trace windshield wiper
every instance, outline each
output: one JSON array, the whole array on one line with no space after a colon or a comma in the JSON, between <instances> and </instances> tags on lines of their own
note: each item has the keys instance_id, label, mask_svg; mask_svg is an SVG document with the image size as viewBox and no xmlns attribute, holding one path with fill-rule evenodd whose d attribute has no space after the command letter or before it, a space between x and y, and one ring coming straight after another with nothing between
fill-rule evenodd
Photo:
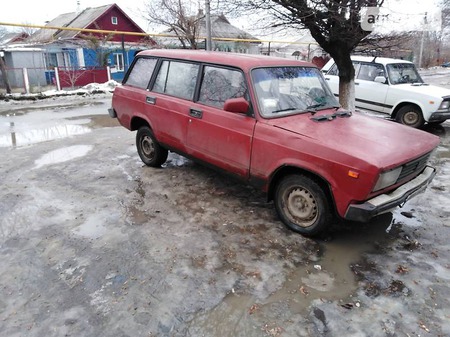
<instances>
[{"instance_id":1,"label":"windshield wiper","mask_svg":"<svg viewBox=\"0 0 450 337\"><path fill-rule=\"evenodd\" d=\"M317 122L326 121L326 120L330 121L338 117L343 118L352 116L352 113L353 112L344 110L344 111L335 112L335 113L328 115L323 115L316 117L312 117L311 119Z\"/></svg>"},{"instance_id":2,"label":"windshield wiper","mask_svg":"<svg viewBox=\"0 0 450 337\"><path fill-rule=\"evenodd\" d=\"M298 108L295 108L291 107L289 108L281 109L272 111L272 113L276 113L289 111L298 110Z\"/></svg>"},{"instance_id":3,"label":"windshield wiper","mask_svg":"<svg viewBox=\"0 0 450 337\"><path fill-rule=\"evenodd\" d=\"M317 111L317 108L322 107L327 103L324 102L320 102L322 103L319 103L307 106L305 109L306 112L310 112L313 116Z\"/></svg>"}]
</instances>

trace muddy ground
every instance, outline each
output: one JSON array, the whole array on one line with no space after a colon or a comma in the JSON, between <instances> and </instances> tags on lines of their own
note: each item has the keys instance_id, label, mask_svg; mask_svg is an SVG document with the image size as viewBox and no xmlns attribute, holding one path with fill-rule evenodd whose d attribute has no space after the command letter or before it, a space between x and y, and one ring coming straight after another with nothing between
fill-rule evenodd
<instances>
[{"instance_id":1,"label":"muddy ground","mask_svg":"<svg viewBox=\"0 0 450 337\"><path fill-rule=\"evenodd\" d=\"M110 97L98 95L86 98L48 100L44 102L2 102L0 109L0 336L130 336L209 336L450 336L450 149L450 122L425 130L441 136L441 145L434 161L439 171L428 190L409 202L403 208L382 216L367 224L335 223L328 237L312 240L291 232L277 219L273 205L265 202L264 194L172 153L162 169L146 168L139 159L134 146L135 134L120 127L107 114Z\"/></svg>"}]
</instances>

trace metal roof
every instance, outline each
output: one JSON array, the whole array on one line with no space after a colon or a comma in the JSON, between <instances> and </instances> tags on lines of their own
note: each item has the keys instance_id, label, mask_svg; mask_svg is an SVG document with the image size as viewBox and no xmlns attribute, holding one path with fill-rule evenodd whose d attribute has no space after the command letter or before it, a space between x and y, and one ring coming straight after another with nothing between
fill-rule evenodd
<instances>
[{"instance_id":1,"label":"metal roof","mask_svg":"<svg viewBox=\"0 0 450 337\"><path fill-rule=\"evenodd\" d=\"M46 26L79 28L87 28L114 6L116 8L135 25L137 31L144 33L144 31L115 4L111 4L93 8L87 8L78 13L75 12L62 14L58 16L49 22L48 22ZM62 40L75 38L81 32L69 30L41 29L31 35L27 42L49 42L60 39ZM102 29L102 27L95 27L92 29Z\"/></svg>"}]
</instances>

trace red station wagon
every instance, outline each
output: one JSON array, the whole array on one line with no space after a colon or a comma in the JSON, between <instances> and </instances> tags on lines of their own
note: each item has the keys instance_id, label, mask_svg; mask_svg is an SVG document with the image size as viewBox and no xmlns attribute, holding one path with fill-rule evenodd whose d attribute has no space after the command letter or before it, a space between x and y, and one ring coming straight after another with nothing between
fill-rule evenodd
<instances>
[{"instance_id":1,"label":"red station wagon","mask_svg":"<svg viewBox=\"0 0 450 337\"><path fill-rule=\"evenodd\" d=\"M423 190L435 175L435 169L427 165L430 155L439 143L439 138L425 132L387 121L342 110L320 72L313 64L294 60L254 55L183 50L151 50L138 53L122 84L115 89L109 114L130 131L137 130L136 143L138 154L145 164L153 167L162 165L167 159L169 150L232 174L265 191L269 200L273 200L280 219L291 229L305 235L314 235L325 230L335 216L354 221L364 221L401 205L412 196Z\"/></svg>"}]
</instances>

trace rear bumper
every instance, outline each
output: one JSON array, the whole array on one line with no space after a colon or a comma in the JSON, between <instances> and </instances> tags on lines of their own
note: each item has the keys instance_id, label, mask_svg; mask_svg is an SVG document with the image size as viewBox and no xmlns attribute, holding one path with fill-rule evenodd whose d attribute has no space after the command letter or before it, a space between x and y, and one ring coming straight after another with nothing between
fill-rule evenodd
<instances>
[{"instance_id":1,"label":"rear bumper","mask_svg":"<svg viewBox=\"0 0 450 337\"><path fill-rule=\"evenodd\" d=\"M376 216L390 211L394 208L402 205L408 200L417 194L423 191L435 176L436 172L434 168L427 166L419 176L387 194L381 194L361 204L354 204L349 206L347 210L344 218L348 220L365 222Z\"/></svg>"}]
</instances>

